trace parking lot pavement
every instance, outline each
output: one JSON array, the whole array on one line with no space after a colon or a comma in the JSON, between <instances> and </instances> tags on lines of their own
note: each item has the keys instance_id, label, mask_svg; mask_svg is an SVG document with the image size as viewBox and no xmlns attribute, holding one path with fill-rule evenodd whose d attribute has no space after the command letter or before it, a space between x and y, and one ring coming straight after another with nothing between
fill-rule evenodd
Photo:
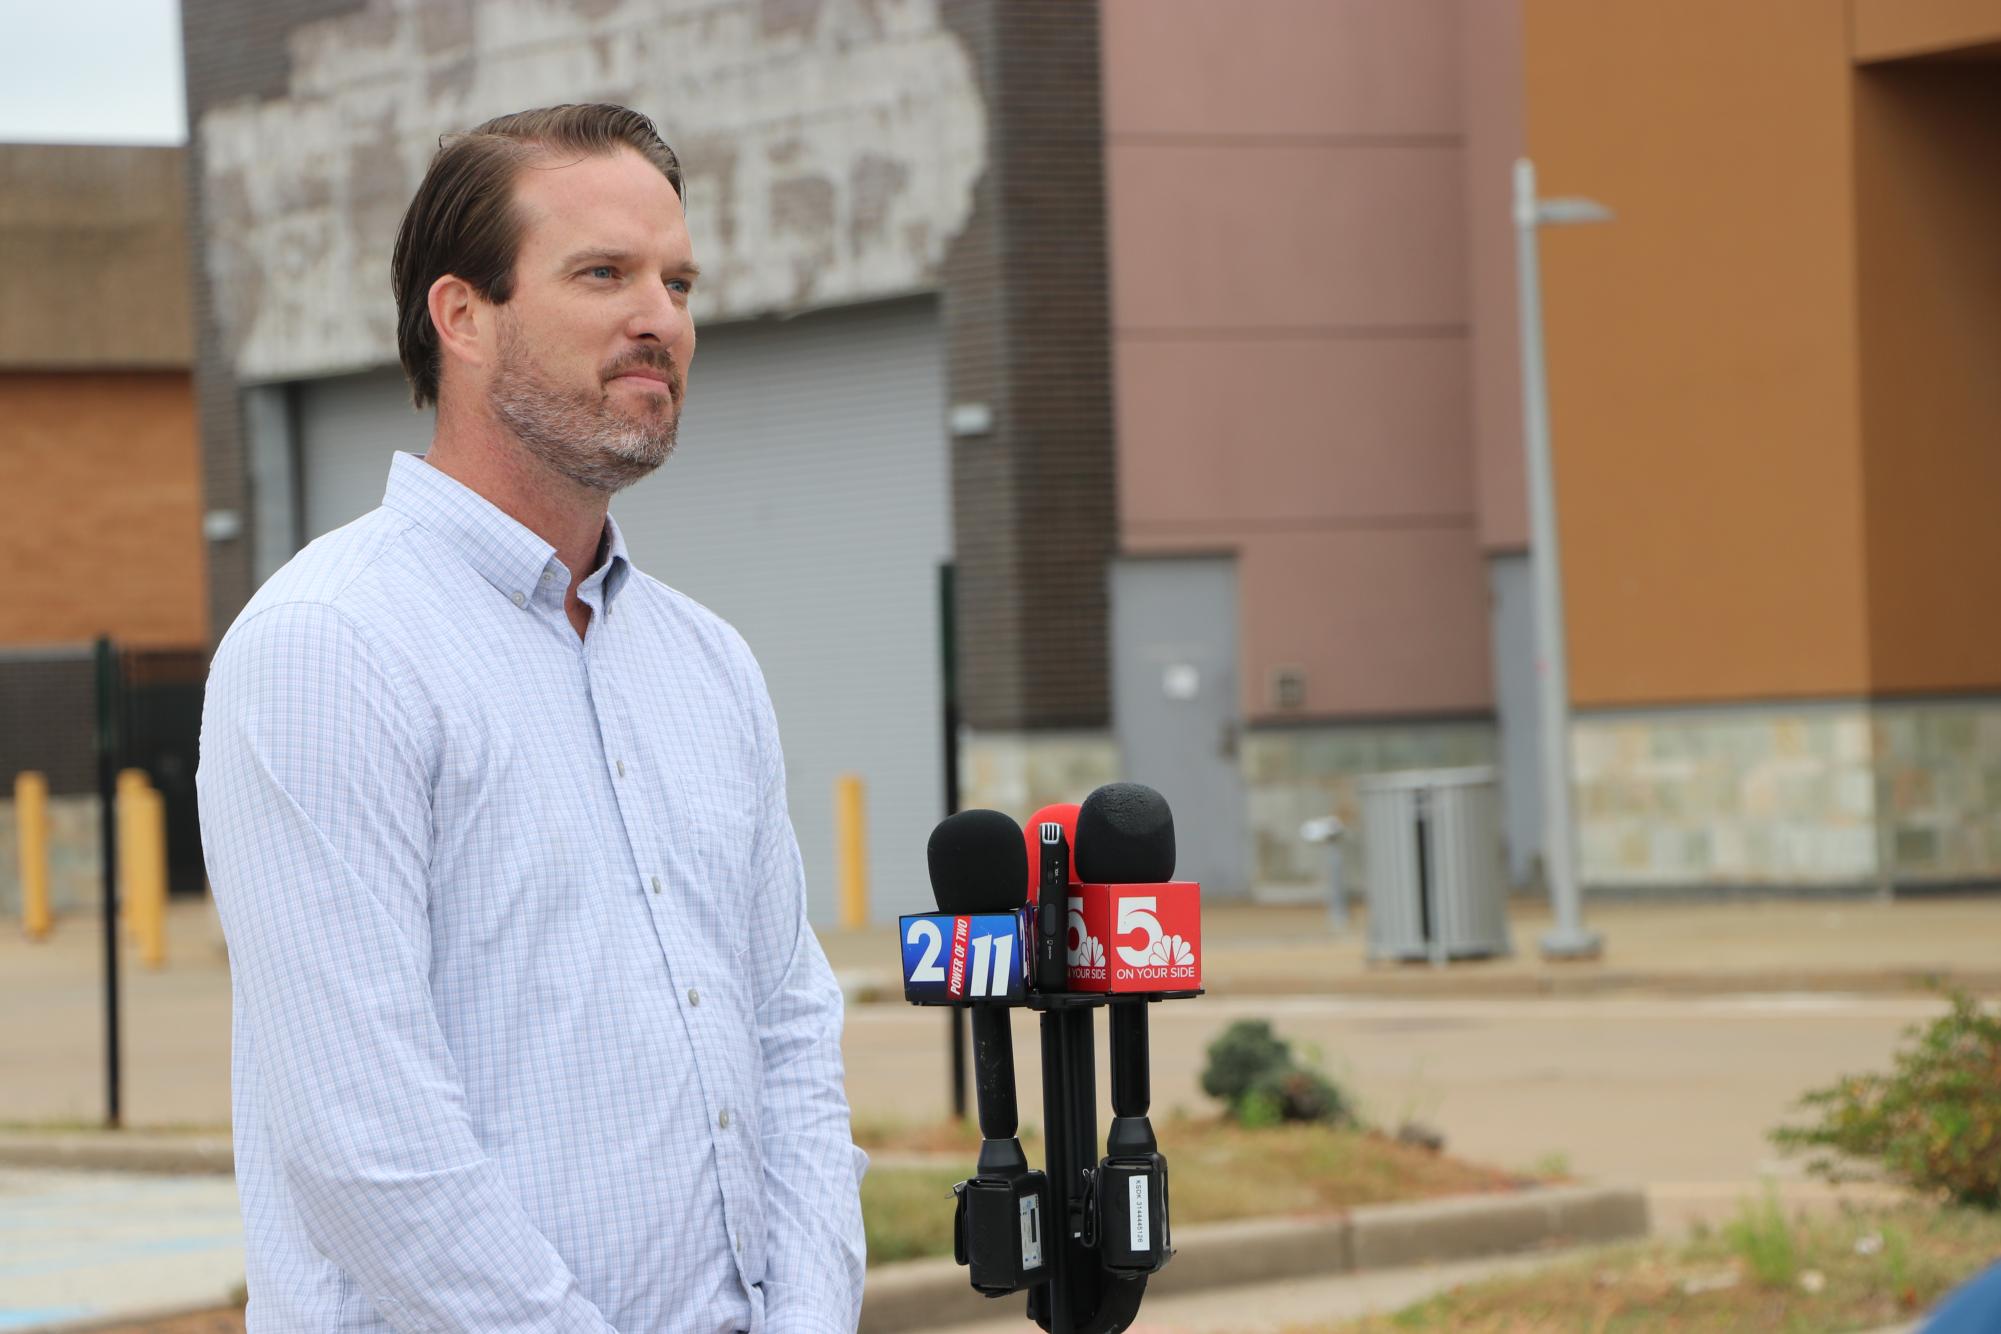
<instances>
[{"instance_id":1,"label":"parking lot pavement","mask_svg":"<svg viewBox=\"0 0 2001 1334\"><path fill-rule=\"evenodd\" d=\"M70 1323L92 1323L121 1315L225 1302L244 1276L242 1231L234 1182L227 1176L178 1177L105 1173L0 1170L0 1331L38 1329Z\"/></svg>"}]
</instances>

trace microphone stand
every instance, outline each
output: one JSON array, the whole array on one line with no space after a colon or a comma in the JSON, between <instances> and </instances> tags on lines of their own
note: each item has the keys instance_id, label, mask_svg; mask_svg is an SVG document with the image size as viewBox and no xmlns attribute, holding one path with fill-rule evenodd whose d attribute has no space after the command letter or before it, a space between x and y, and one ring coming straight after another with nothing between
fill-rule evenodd
<instances>
[{"instance_id":1,"label":"microphone stand","mask_svg":"<svg viewBox=\"0 0 2001 1334\"><path fill-rule=\"evenodd\" d=\"M1106 1271L1098 1251L1097 1107L1093 1010L1108 1002L1099 994L1052 993L1030 998L1031 1007L1040 1009L1044 1083L1045 1169L1061 1233L1053 1250L1050 1279L1029 1292L1028 1316L1050 1334L1114 1334L1127 1328L1137 1316L1146 1285L1144 1272L1129 1276Z\"/></svg>"},{"instance_id":2,"label":"microphone stand","mask_svg":"<svg viewBox=\"0 0 2001 1334\"><path fill-rule=\"evenodd\" d=\"M1045 1172L1050 1189L1052 1241L1049 1279L1031 1290L1027 1314L1051 1334L1105 1334L1125 1328L1137 1312L1141 1290L1130 1293L1130 1301L1105 1302L1104 1274L1095 1251L1097 1224L1096 1170L1097 1146L1094 1028L1092 1012L1105 998L1069 992L1066 934L1070 855L1061 823L1045 822L1040 825L1039 891L1035 919L1035 988L1029 1005L1041 1009L1041 1043L1044 1080Z\"/></svg>"}]
</instances>

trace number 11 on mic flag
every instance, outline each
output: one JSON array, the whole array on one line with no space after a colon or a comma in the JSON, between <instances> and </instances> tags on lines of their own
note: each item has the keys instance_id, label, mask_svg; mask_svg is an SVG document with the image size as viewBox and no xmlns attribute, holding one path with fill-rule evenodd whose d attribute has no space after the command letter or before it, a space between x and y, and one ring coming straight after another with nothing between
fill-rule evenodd
<instances>
[{"instance_id":1,"label":"number 11 on mic flag","mask_svg":"<svg viewBox=\"0 0 2001 1334\"><path fill-rule=\"evenodd\" d=\"M905 999L917 1003L946 1003L972 999L1018 1004L1026 999L1025 954L1025 927L1020 912L965 915L937 914L912 915L900 918Z\"/></svg>"}]
</instances>

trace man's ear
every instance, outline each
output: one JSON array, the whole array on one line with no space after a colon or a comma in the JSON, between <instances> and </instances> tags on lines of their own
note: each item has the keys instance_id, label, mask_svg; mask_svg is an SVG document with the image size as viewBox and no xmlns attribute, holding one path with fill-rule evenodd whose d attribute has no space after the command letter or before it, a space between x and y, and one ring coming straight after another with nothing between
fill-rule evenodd
<instances>
[{"instance_id":1,"label":"man's ear","mask_svg":"<svg viewBox=\"0 0 2001 1334\"><path fill-rule=\"evenodd\" d=\"M494 355L491 306L464 280L449 273L438 278L429 289L427 299L429 315L438 339L441 353L441 373L444 363L456 361L470 368L484 367Z\"/></svg>"}]
</instances>

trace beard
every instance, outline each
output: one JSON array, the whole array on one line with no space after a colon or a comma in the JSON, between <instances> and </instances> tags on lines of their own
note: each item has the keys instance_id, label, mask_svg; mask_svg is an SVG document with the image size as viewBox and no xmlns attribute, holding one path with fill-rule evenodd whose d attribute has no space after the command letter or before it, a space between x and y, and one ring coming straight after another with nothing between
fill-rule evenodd
<instances>
[{"instance_id":1,"label":"beard","mask_svg":"<svg viewBox=\"0 0 2001 1334\"><path fill-rule=\"evenodd\" d=\"M489 404L494 414L541 463L579 486L611 494L651 474L667 460L675 447L684 379L668 350L646 347L603 369L601 387L628 370L650 369L665 375L670 383L660 392L643 394L640 406L629 410L614 404L608 386L595 391L563 388L542 377L512 320L503 320L497 371L489 390Z\"/></svg>"}]
</instances>

